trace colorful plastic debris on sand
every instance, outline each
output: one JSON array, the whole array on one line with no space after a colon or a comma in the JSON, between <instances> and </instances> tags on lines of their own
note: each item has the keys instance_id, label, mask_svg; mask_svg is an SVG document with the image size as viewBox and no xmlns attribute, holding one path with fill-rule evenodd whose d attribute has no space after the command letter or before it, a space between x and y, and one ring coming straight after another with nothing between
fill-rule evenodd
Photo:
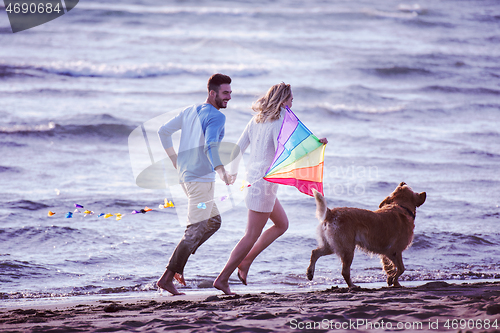
<instances>
[{"instance_id":1,"label":"colorful plastic debris on sand","mask_svg":"<svg viewBox=\"0 0 500 333\"><path fill-rule=\"evenodd\" d=\"M242 186L240 187L240 191L243 191L246 187L250 187L252 185L245 180L242 181Z\"/></svg>"},{"instance_id":2,"label":"colorful plastic debris on sand","mask_svg":"<svg viewBox=\"0 0 500 333\"><path fill-rule=\"evenodd\" d=\"M174 206L173 202L168 200L168 199L165 198L164 200L164 204L160 204L159 207L161 209L172 207L174 207Z\"/></svg>"},{"instance_id":3,"label":"colorful plastic debris on sand","mask_svg":"<svg viewBox=\"0 0 500 333\"><path fill-rule=\"evenodd\" d=\"M102 213L97 214L87 208L83 212L79 210L84 206L79 204L74 204L75 207L77 207L73 212L69 212L64 216L67 218L72 218L76 216L73 214L83 214L83 217L96 214L98 218L99 217L109 218L110 217L115 216L116 220L120 220L128 214L124 214L118 213L115 214L107 213L108 214ZM133 210L130 214L140 214L140 213L144 214L154 210L152 209L146 206L146 207L140 210ZM167 199L164 199L164 204L159 206L159 208L175 207L173 202ZM46 214L50 217L56 214L56 212L50 211Z\"/></svg>"}]
</instances>

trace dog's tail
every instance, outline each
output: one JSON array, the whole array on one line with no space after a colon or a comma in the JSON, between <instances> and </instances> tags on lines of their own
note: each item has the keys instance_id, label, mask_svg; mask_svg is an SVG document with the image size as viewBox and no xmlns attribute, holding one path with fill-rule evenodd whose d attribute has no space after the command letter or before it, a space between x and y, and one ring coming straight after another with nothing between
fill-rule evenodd
<instances>
[{"instance_id":1,"label":"dog's tail","mask_svg":"<svg viewBox=\"0 0 500 333\"><path fill-rule=\"evenodd\" d=\"M321 193L314 189L313 188L313 193L316 200L316 205L317 207L316 212L316 216L320 221L324 221L326 217L327 209L326 199L325 199Z\"/></svg>"}]
</instances>

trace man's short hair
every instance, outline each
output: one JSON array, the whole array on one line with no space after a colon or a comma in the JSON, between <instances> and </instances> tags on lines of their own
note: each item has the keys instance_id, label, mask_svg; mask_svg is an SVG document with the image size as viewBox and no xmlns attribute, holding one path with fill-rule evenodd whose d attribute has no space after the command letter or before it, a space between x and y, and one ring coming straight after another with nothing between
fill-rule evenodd
<instances>
[{"instance_id":1,"label":"man's short hair","mask_svg":"<svg viewBox=\"0 0 500 333\"><path fill-rule=\"evenodd\" d=\"M211 76L208 81L207 87L209 93L212 89L213 90L217 93L219 92L219 89L222 84L231 84L232 79L228 76L223 74L218 73Z\"/></svg>"}]
</instances>

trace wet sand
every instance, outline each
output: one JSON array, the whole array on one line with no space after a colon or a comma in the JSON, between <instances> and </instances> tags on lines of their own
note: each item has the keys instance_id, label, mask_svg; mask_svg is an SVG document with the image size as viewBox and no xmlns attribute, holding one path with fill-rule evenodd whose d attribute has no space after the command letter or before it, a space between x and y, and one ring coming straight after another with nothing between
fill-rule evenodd
<instances>
[{"instance_id":1,"label":"wet sand","mask_svg":"<svg viewBox=\"0 0 500 333\"><path fill-rule=\"evenodd\" d=\"M441 331L454 332L465 331L482 332L500 332L500 282L450 284L439 280L416 287L366 289L362 288L354 290L338 287L312 292L278 293L259 293L230 296L210 295L169 296L131 299L110 299L81 303L56 303L47 305L0 308L0 331L5 332L113 332L119 331L133 332L169 330L183 332L280 332L303 331L356 331L360 332L381 331L432 332Z\"/></svg>"}]
</instances>

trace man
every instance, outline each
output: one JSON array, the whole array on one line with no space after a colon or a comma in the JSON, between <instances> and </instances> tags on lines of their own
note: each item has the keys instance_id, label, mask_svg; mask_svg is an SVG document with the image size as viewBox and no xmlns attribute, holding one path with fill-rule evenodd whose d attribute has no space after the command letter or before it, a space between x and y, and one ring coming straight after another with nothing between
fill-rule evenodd
<instances>
[{"instance_id":1,"label":"man","mask_svg":"<svg viewBox=\"0 0 500 333\"><path fill-rule=\"evenodd\" d=\"M175 295L183 295L176 288L173 282L173 278L185 285L183 271L189 257L201 245L220 228L221 218L218 209L214 202L215 174L217 172L222 180L228 185L230 180L220 159L218 147L224 136L225 116L219 110L227 107L227 103L231 98L231 77L221 74L213 74L208 81L208 96L205 103L188 107L161 127L158 131L161 142L174 166L178 171L181 185L188 198L188 210L187 227L183 237L172 254L165 272L157 282L157 286ZM178 156L173 148L172 133L182 129ZM201 203L206 204L206 209L202 209L197 206Z\"/></svg>"}]
</instances>

